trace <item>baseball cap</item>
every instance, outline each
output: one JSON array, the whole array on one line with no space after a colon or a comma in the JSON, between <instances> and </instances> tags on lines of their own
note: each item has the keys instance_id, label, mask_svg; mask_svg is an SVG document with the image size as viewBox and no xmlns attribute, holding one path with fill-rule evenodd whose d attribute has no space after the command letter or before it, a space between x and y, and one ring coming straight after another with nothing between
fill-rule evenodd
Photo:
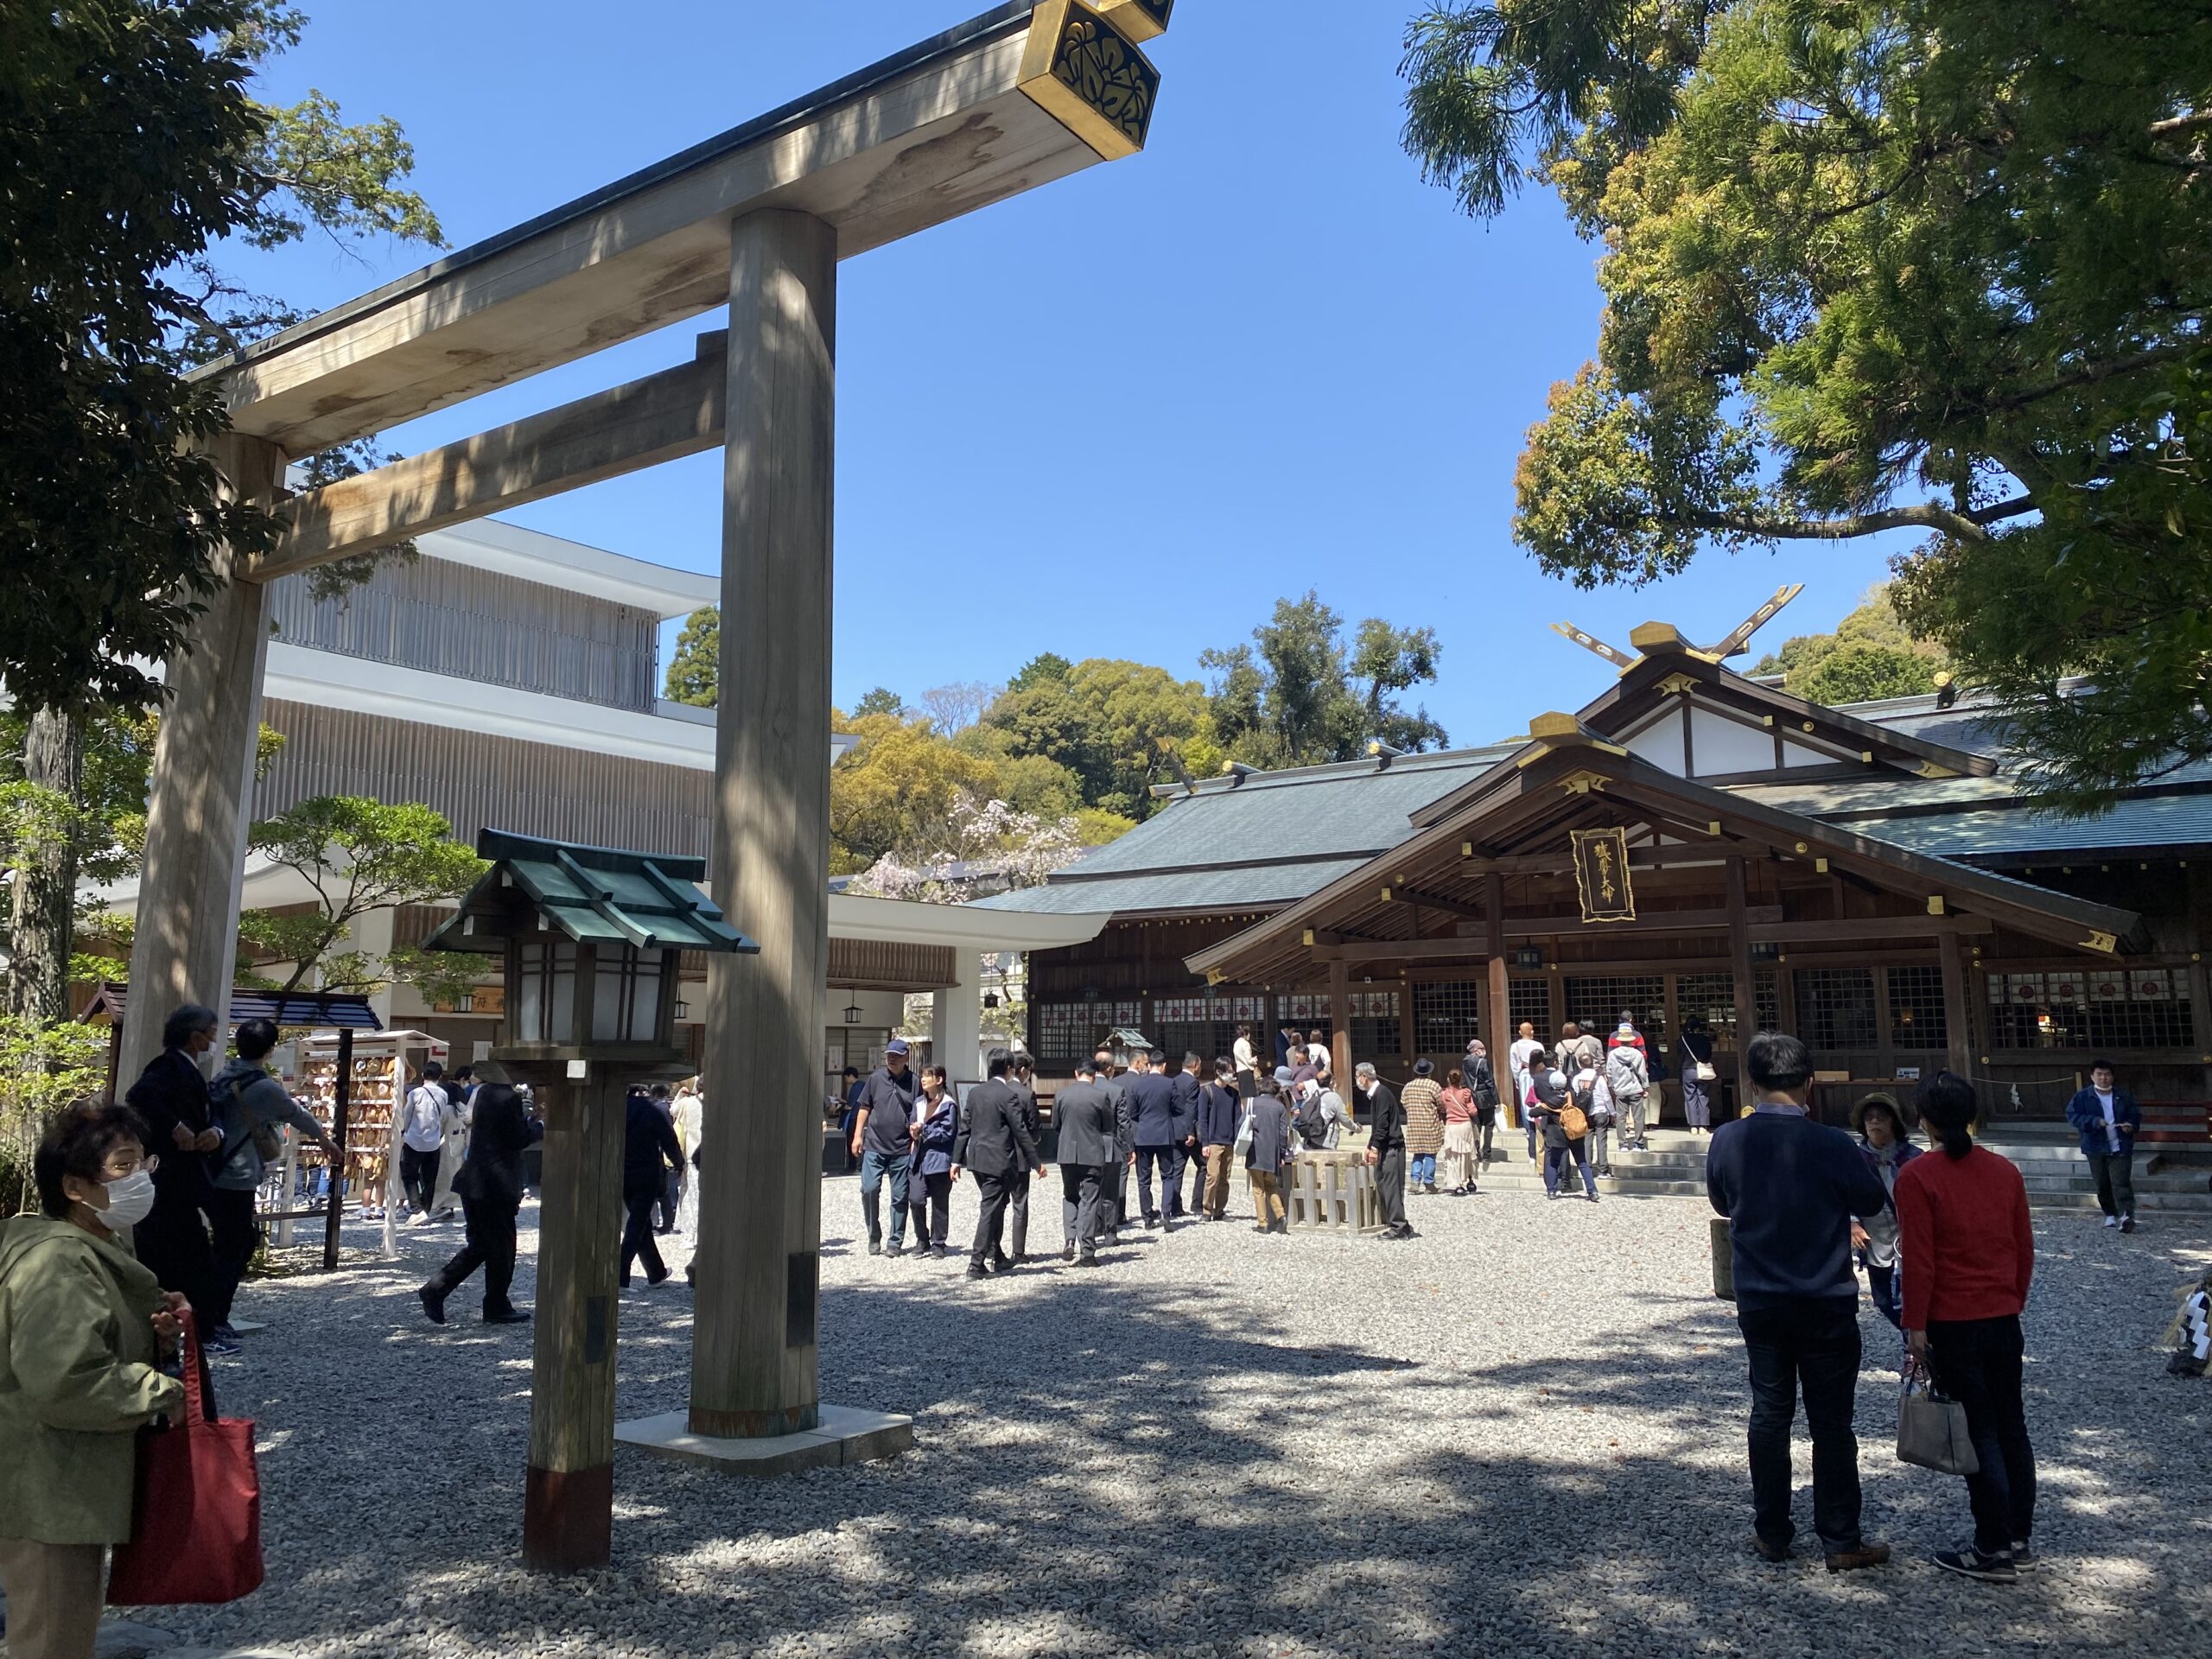
<instances>
[{"instance_id":1,"label":"baseball cap","mask_svg":"<svg viewBox=\"0 0 2212 1659\"><path fill-rule=\"evenodd\" d=\"M904 1057L910 1052L909 1046L904 1039L893 1038L886 1045L885 1054Z\"/></svg>"}]
</instances>

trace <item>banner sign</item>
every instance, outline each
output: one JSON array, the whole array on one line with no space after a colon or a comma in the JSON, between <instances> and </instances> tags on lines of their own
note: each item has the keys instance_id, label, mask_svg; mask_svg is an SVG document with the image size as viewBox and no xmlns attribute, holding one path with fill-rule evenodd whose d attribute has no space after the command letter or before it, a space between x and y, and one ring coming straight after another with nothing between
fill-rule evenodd
<instances>
[{"instance_id":1,"label":"banner sign","mask_svg":"<svg viewBox=\"0 0 2212 1659\"><path fill-rule=\"evenodd\" d=\"M1588 923L1633 921L1636 914L1630 874L1626 830L1616 828L1591 830L1576 830L1570 832L1583 921Z\"/></svg>"}]
</instances>

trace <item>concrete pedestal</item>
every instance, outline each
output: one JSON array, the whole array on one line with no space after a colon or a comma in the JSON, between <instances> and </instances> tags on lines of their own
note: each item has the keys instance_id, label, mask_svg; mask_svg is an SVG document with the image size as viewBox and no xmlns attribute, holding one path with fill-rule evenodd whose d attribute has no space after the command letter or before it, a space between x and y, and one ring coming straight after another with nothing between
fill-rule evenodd
<instances>
[{"instance_id":1,"label":"concrete pedestal","mask_svg":"<svg viewBox=\"0 0 2212 1659\"><path fill-rule=\"evenodd\" d=\"M702 1464L731 1474L762 1478L895 1457L914 1444L911 1417L825 1405L817 1406L818 1427L808 1431L758 1438L727 1439L692 1433L687 1411L679 1410L615 1425L615 1441L656 1455Z\"/></svg>"}]
</instances>

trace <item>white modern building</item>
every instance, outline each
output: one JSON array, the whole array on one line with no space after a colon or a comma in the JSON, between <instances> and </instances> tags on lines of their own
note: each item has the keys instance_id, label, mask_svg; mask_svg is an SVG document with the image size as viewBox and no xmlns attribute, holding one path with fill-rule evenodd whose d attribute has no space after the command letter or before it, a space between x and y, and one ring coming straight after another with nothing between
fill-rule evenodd
<instances>
[{"instance_id":1,"label":"white modern building","mask_svg":"<svg viewBox=\"0 0 2212 1659\"><path fill-rule=\"evenodd\" d=\"M382 563L366 583L338 598L316 599L301 575L274 583L263 720L287 740L256 791L252 817L264 819L316 795L350 795L431 805L466 842L486 827L573 842L692 855L706 853L715 741L715 713L659 698L661 625L719 599L719 580L619 555L495 519L422 536L417 560ZM869 1067L901 1019L906 992L934 992L933 1043L959 1076L976 1076L983 957L1088 941L1107 918L993 912L832 893L825 1076L832 1080L847 1063ZM385 1019L433 1033L467 1056L496 1034L498 988L489 986L466 1007L429 1007L410 987L396 987L376 999ZM256 858L246 866L243 906L265 909L314 904L313 893L296 874ZM426 906L365 918L359 946L379 952L425 938L445 912ZM128 912L137 896L130 886L105 894L112 908ZM696 1000L679 1024L699 1052ZM836 738L827 764L850 745Z\"/></svg>"}]
</instances>

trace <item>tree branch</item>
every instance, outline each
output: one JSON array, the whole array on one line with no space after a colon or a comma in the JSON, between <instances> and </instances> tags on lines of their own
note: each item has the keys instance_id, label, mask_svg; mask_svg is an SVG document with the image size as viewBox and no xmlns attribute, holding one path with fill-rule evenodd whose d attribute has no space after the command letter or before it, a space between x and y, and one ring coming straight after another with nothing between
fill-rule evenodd
<instances>
[{"instance_id":1,"label":"tree branch","mask_svg":"<svg viewBox=\"0 0 2212 1659\"><path fill-rule=\"evenodd\" d=\"M1696 529L1728 531L1769 539L1849 539L1899 528L1934 529L1965 541L1986 542L1986 524L2036 510L2037 502L2031 494L1963 513L1931 501L1825 519L1781 519L1755 514L1700 512L1684 515L1683 522Z\"/></svg>"},{"instance_id":2,"label":"tree branch","mask_svg":"<svg viewBox=\"0 0 2212 1659\"><path fill-rule=\"evenodd\" d=\"M2057 393L2137 372L2180 359L2194 347L2190 345L2176 343L2153 347L2133 356L2090 364L2038 386L2033 386L1988 402L1983 406L1990 410L2015 410Z\"/></svg>"},{"instance_id":3,"label":"tree branch","mask_svg":"<svg viewBox=\"0 0 2212 1659\"><path fill-rule=\"evenodd\" d=\"M2212 110L2191 111L2180 116L2151 124L2148 130L2152 138L2167 138L2212 128Z\"/></svg>"}]
</instances>

